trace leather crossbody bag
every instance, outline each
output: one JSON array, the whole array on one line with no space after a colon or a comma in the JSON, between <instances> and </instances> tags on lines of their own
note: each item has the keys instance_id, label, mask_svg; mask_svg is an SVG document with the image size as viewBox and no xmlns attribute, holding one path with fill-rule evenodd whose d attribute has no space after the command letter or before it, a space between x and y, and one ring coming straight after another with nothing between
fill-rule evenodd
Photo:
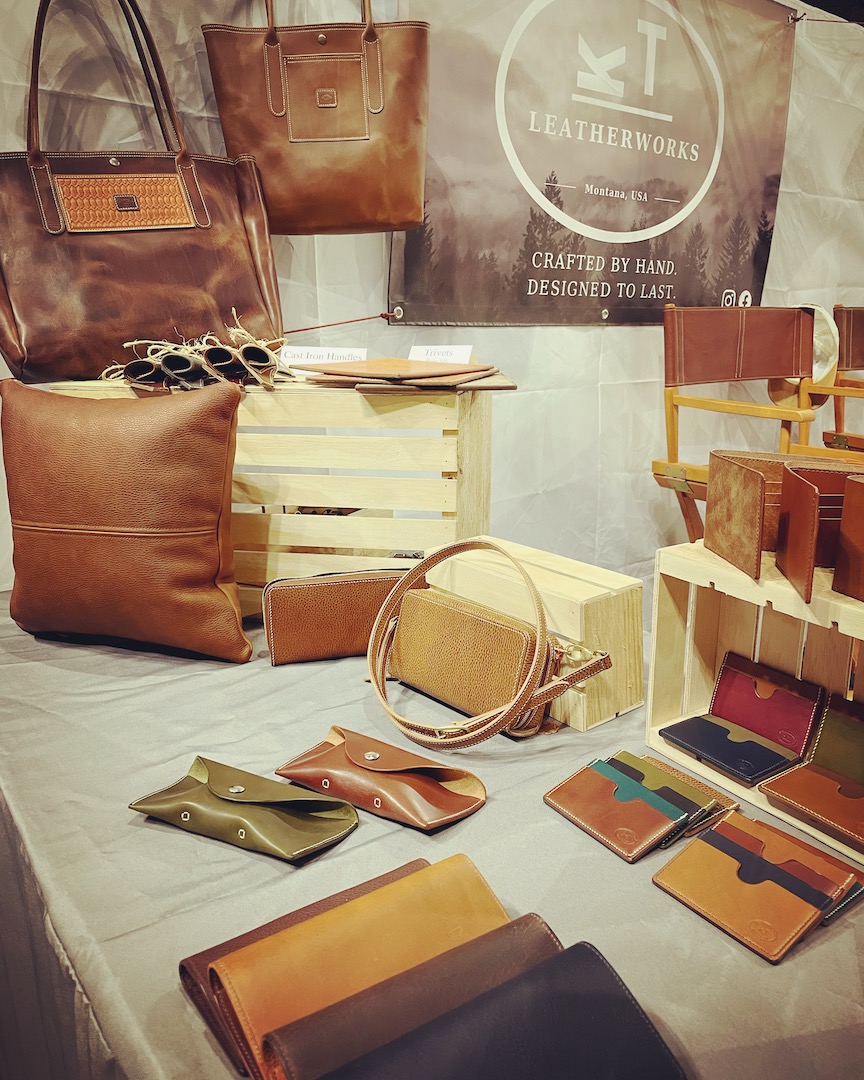
<instances>
[{"instance_id":1,"label":"leather crossbody bag","mask_svg":"<svg viewBox=\"0 0 864 1080\"><path fill-rule=\"evenodd\" d=\"M525 568L500 546L484 539L469 539L443 547L410 569L386 598L373 627L367 653L372 686L391 719L405 736L427 748L471 746L501 732L517 737L528 737L541 730L547 705L572 687L612 666L608 653L565 644L548 634L546 614L541 597ZM494 550L514 565L527 587L535 610L535 625L426 586L425 573L452 556L471 550ZM387 674L467 715L468 719L437 724L405 719L389 704L385 682ZM572 671L560 673L565 659L573 663Z\"/></svg>"}]
</instances>

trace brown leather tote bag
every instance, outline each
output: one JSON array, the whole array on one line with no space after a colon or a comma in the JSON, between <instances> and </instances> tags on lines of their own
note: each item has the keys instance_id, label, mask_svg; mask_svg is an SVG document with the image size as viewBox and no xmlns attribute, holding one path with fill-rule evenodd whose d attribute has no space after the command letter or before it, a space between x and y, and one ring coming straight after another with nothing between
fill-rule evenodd
<instances>
[{"instance_id":1,"label":"brown leather tote bag","mask_svg":"<svg viewBox=\"0 0 864 1080\"><path fill-rule=\"evenodd\" d=\"M121 360L123 342L138 338L178 340L222 331L238 315L253 336L271 341L282 333L277 281L258 171L253 160L194 155L188 151L159 57L136 0L118 0L141 62L166 145L165 151L45 152L40 145L38 86L43 31L51 0L40 0L35 27L27 116L26 151L0 153L0 266L0 350L15 377L28 382L95 378L110 364Z\"/></svg>"},{"instance_id":2,"label":"brown leather tote bag","mask_svg":"<svg viewBox=\"0 0 864 1080\"><path fill-rule=\"evenodd\" d=\"M202 27L227 151L232 155L254 154L261 172L271 231L280 234L356 233L407 229L422 224L428 104L428 23L413 21L374 23L370 0L362 0L363 22L275 27L273 0L266 0L267 28L207 24Z\"/></svg>"}]
</instances>

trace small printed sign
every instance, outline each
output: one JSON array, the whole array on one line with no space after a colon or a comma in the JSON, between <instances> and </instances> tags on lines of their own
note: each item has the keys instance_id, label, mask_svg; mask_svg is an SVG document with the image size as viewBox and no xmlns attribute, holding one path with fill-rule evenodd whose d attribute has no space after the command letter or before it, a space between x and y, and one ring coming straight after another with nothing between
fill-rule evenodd
<instances>
[{"instance_id":1,"label":"small printed sign","mask_svg":"<svg viewBox=\"0 0 864 1080\"><path fill-rule=\"evenodd\" d=\"M473 345L431 345L423 346L415 345L410 350L408 359L418 361L456 363L462 364L475 362L475 355Z\"/></svg>"},{"instance_id":2,"label":"small printed sign","mask_svg":"<svg viewBox=\"0 0 864 1080\"><path fill-rule=\"evenodd\" d=\"M286 371L292 366L301 366L305 363L333 363L363 361L367 358L367 348L333 348L284 345L280 351L280 366Z\"/></svg>"}]
</instances>

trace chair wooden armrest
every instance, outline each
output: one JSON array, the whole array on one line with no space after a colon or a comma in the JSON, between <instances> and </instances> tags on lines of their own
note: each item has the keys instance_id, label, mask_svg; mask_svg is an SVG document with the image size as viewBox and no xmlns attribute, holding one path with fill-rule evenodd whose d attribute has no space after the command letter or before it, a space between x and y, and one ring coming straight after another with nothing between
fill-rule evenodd
<instances>
[{"instance_id":1,"label":"chair wooden armrest","mask_svg":"<svg viewBox=\"0 0 864 1080\"><path fill-rule=\"evenodd\" d=\"M673 397L673 404L679 407L688 407L712 412L750 416L789 422L810 423L815 422L815 410L807 408L800 408L722 399L698 397L675 393Z\"/></svg>"}]
</instances>

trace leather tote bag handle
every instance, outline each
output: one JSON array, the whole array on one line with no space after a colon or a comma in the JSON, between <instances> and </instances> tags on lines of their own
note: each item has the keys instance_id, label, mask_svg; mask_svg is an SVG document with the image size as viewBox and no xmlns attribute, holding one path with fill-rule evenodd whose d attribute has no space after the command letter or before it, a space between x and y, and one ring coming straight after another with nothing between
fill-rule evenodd
<instances>
[{"instance_id":1,"label":"leather tote bag handle","mask_svg":"<svg viewBox=\"0 0 864 1080\"><path fill-rule=\"evenodd\" d=\"M368 40L374 37L375 31L371 8L371 0L361 0L362 21L366 24L366 30L363 38ZM277 41L275 30L275 7L274 0L265 0L268 28L268 43L276 45Z\"/></svg>"},{"instance_id":2,"label":"leather tote bag handle","mask_svg":"<svg viewBox=\"0 0 864 1080\"><path fill-rule=\"evenodd\" d=\"M537 588L524 567L502 547L488 540L472 539L453 543L432 554L409 570L387 596L373 626L367 655L371 682L376 694L393 722L407 737L427 748L472 746L515 724L523 714L557 698L573 685L609 667L610 661L607 653L597 653L587 662L565 677L555 677L543 687L539 687L547 656L548 633L545 609ZM535 614L535 644L530 666L520 687L510 702L490 712L442 726L431 726L404 718L391 707L386 697L386 672L398 622L399 609L405 593L424 578L426 572L452 556L471 550L492 550L508 560L517 570L528 588Z\"/></svg>"},{"instance_id":3,"label":"leather tote bag handle","mask_svg":"<svg viewBox=\"0 0 864 1080\"><path fill-rule=\"evenodd\" d=\"M157 115L167 150L177 158L178 166L192 164L164 71L155 44L136 0L116 0L129 28ZM28 163L33 167L45 167L45 160L41 147L38 100L39 74L45 23L52 0L40 0L35 26L31 63L30 83L28 100L27 141ZM176 139L176 146L165 122L163 103ZM156 74L156 84L153 79L152 72Z\"/></svg>"}]
</instances>

